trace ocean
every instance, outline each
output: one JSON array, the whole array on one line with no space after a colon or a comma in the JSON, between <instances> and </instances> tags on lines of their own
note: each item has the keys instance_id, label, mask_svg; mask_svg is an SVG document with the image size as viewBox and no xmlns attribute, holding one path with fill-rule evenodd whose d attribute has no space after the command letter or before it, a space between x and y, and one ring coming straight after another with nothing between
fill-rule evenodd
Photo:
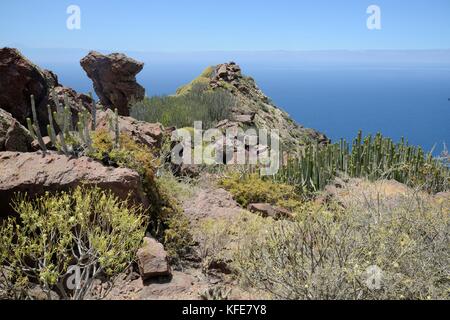
<instances>
[{"instance_id":1,"label":"ocean","mask_svg":"<svg viewBox=\"0 0 450 320\"><path fill-rule=\"evenodd\" d=\"M209 65L233 60L241 65L244 74L252 76L265 94L269 96L275 104L289 113L298 123L321 131L334 141L344 138L351 141L360 129L366 134L379 132L396 140L405 137L412 145L420 145L427 151L434 149L435 154L442 152L444 143L450 144L450 52L441 52L435 56L425 55L429 59L406 54L387 55L373 54L350 55L346 53L333 54L329 59L330 53L313 53L292 55L284 53L260 56L249 53L227 53L174 55L134 53L130 55L145 63L145 68L138 76L138 81L145 87L147 96L173 94L179 86L189 82L197 76ZM72 61L40 58L38 54L34 62L52 70L58 75L61 83L80 92L92 91L92 84L78 64L80 54Z\"/></svg>"}]
</instances>

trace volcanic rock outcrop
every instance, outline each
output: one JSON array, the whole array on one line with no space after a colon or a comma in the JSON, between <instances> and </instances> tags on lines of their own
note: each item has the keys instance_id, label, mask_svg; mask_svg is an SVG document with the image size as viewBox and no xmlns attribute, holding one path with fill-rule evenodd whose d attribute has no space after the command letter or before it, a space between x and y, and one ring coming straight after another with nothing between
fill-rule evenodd
<instances>
[{"instance_id":1,"label":"volcanic rock outcrop","mask_svg":"<svg viewBox=\"0 0 450 320\"><path fill-rule=\"evenodd\" d=\"M52 96L53 92L60 103L64 103L64 94L67 94L70 107L74 116L72 124L76 124L77 120L76 115L82 106L89 109L92 101L88 96L76 93L74 90L61 86L58 82L58 78L53 72L39 68L21 54L17 49L7 48L1 48L0 53L0 107L9 113L22 124L26 126L26 118L32 118L31 103L30 96L34 95L38 120L42 131L46 133L46 125L49 123L47 105L50 105L53 111L56 110Z\"/></svg>"},{"instance_id":2,"label":"volcanic rock outcrop","mask_svg":"<svg viewBox=\"0 0 450 320\"><path fill-rule=\"evenodd\" d=\"M164 134L164 130L161 124L157 123L150 123L142 121L139 121L131 117L119 116L119 124L120 132L128 135L136 142L144 145L152 149L161 147ZM115 116L114 112L109 109L105 111L99 111L97 114L97 129L100 129L110 131L114 131L111 127L111 123Z\"/></svg>"},{"instance_id":3,"label":"volcanic rock outcrop","mask_svg":"<svg viewBox=\"0 0 450 320\"><path fill-rule=\"evenodd\" d=\"M0 151L13 151L26 152L31 151L31 144L33 139L27 129L20 124L11 114L7 112L0 108Z\"/></svg>"},{"instance_id":4,"label":"volcanic rock outcrop","mask_svg":"<svg viewBox=\"0 0 450 320\"><path fill-rule=\"evenodd\" d=\"M83 185L88 187L97 186L101 188L110 190L120 198L125 200L130 194L129 200L134 203L148 205L147 200L142 191L139 174L131 169L106 167L100 163L86 157L76 158L71 158L54 153L47 153L44 158L40 152L34 153L2 152L0 156L0 217L13 213L9 205L17 192L26 193L33 198L42 195L46 192L67 191L79 185Z\"/></svg>"},{"instance_id":5,"label":"volcanic rock outcrop","mask_svg":"<svg viewBox=\"0 0 450 320\"><path fill-rule=\"evenodd\" d=\"M136 82L136 76L143 68L144 64L119 53L115 53L108 55L103 55L92 50L89 54L80 61L82 67L93 82L95 91L100 99L101 104L108 108L113 109L117 108L120 115L125 116L130 116L129 107L130 103L134 101L138 101L143 99L145 94L145 89Z\"/></svg>"}]
</instances>

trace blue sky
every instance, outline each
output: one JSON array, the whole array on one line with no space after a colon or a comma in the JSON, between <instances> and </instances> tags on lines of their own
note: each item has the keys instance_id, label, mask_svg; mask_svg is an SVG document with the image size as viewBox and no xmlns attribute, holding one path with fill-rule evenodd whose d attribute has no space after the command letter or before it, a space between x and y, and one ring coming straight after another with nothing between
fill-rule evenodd
<instances>
[{"instance_id":1,"label":"blue sky","mask_svg":"<svg viewBox=\"0 0 450 320\"><path fill-rule=\"evenodd\" d=\"M207 0L130 0L126 1L112 0L41 0L37 1L23 0L1 0L0 5L0 45L36 48L76 48L106 50L161 51L270 50L328 50L341 49L354 50L377 49L450 49L450 0L444 0L289 0L233 0L221 1ZM367 7L372 4L380 5L382 16L382 30L368 30L366 26ZM70 31L66 27L66 9L73 3L81 8L81 30Z\"/></svg>"}]
</instances>

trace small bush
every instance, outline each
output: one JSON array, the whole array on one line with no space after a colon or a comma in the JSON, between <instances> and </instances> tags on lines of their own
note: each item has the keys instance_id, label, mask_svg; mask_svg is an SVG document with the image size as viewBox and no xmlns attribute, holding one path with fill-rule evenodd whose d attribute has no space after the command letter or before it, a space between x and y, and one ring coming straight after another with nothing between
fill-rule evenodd
<instances>
[{"instance_id":1,"label":"small bush","mask_svg":"<svg viewBox=\"0 0 450 320\"><path fill-rule=\"evenodd\" d=\"M295 187L286 184L276 183L270 180L264 180L256 174L252 174L242 177L238 174L232 174L221 179L220 185L230 192L238 203L244 207L246 207L252 203L268 203L274 205L278 205L290 210L298 208L301 204L300 198L295 192Z\"/></svg>"},{"instance_id":2,"label":"small bush","mask_svg":"<svg viewBox=\"0 0 450 320\"><path fill-rule=\"evenodd\" d=\"M276 299L448 299L450 282L449 223L448 209L411 196L391 211L375 212L359 207L341 208L337 206L326 208L315 205L307 206L295 222L279 221L271 223L269 228L265 227L266 231L254 232L252 237L246 237L240 243L234 259L236 271L243 284L269 294Z\"/></svg>"},{"instance_id":3,"label":"small bush","mask_svg":"<svg viewBox=\"0 0 450 320\"><path fill-rule=\"evenodd\" d=\"M213 128L219 121L230 118L231 110L236 104L234 97L229 93L224 90L206 90L205 86L200 84L195 84L187 93L179 95L147 98L133 105L131 109L131 115L136 119L149 122L161 122L165 127L173 126L179 128L188 127L192 127L195 121L202 121L204 129Z\"/></svg>"},{"instance_id":4,"label":"small bush","mask_svg":"<svg viewBox=\"0 0 450 320\"><path fill-rule=\"evenodd\" d=\"M209 218L203 220L196 229L195 235L195 239L198 244L199 255L203 263L203 272L207 272L210 268L211 264L215 262L219 262L224 260L228 260L227 254L227 250L233 238L233 224L230 220Z\"/></svg>"},{"instance_id":5,"label":"small bush","mask_svg":"<svg viewBox=\"0 0 450 320\"><path fill-rule=\"evenodd\" d=\"M29 201L26 197L20 195L14 203L14 208L18 214L18 219L10 218L1 225L0 234L0 265L3 269L0 273L0 291L8 298L27 298L28 290L33 283L40 285L50 299L55 290L63 299L82 299L88 292L94 279L105 277L110 279L127 268L133 260L145 234L146 220L141 207L132 207L125 201L121 201L109 192L98 189L85 189L78 187L71 193L47 194L33 201ZM80 281L75 288L68 288L67 283L68 270L72 266L76 266L80 271Z\"/></svg>"},{"instance_id":6,"label":"small bush","mask_svg":"<svg viewBox=\"0 0 450 320\"><path fill-rule=\"evenodd\" d=\"M190 250L192 243L192 236L190 230L190 223L180 206L179 200L175 196L174 190L172 189L173 183L173 179L164 175L156 179L156 189L152 199L152 216L150 224L150 230L156 238L162 241L171 258L176 262L182 256Z\"/></svg>"},{"instance_id":7,"label":"small bush","mask_svg":"<svg viewBox=\"0 0 450 320\"><path fill-rule=\"evenodd\" d=\"M123 133L120 134L119 142L119 147L114 146L114 140L111 135L107 130L98 130L92 134L92 144L95 150L90 156L109 165L129 168L138 172L142 176L144 184L154 184L155 174L160 161L154 157L152 150L136 142L129 136Z\"/></svg>"},{"instance_id":8,"label":"small bush","mask_svg":"<svg viewBox=\"0 0 450 320\"><path fill-rule=\"evenodd\" d=\"M193 87L197 86L201 86L206 87L210 82L214 74L214 67L210 66L209 65L202 73L202 74L192 81L192 82L177 89L176 94L179 95L183 95L188 93L192 91Z\"/></svg>"}]
</instances>

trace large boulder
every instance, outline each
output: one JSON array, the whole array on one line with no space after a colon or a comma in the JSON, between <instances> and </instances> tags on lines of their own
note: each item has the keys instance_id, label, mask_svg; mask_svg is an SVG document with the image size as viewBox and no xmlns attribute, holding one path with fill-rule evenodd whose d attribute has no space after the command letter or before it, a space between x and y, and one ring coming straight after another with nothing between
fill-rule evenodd
<instances>
[{"instance_id":1,"label":"large boulder","mask_svg":"<svg viewBox=\"0 0 450 320\"><path fill-rule=\"evenodd\" d=\"M31 116L31 111L30 96L34 95L37 108L38 117L43 119L46 118L47 112L46 106L48 97L51 90L54 86L58 85L58 80L54 74L46 70L42 70L27 59L16 49L8 48L1 48L0 53L0 107L11 113L13 117L20 121L21 124L26 124L26 118Z\"/></svg>"},{"instance_id":2,"label":"large boulder","mask_svg":"<svg viewBox=\"0 0 450 320\"><path fill-rule=\"evenodd\" d=\"M76 158L71 158L54 153L48 153L44 158L41 152L32 153L2 152L0 156L0 218L14 213L9 205L17 192L26 193L32 198L48 192L62 191L69 190L79 185L92 186L97 186L103 189L109 189L121 199L129 198L132 203L148 205L146 198L142 190L139 174L131 169L106 167L100 163L86 157Z\"/></svg>"},{"instance_id":3,"label":"large boulder","mask_svg":"<svg viewBox=\"0 0 450 320\"><path fill-rule=\"evenodd\" d=\"M68 95L70 108L74 116L73 123L77 122L76 116L81 107L89 108L92 102L88 96L77 93L71 89L61 86L58 82L57 76L53 72L46 70L40 68L23 56L17 49L9 48L1 48L0 53L0 107L8 112L23 125L26 125L26 118L31 118L32 116L30 96L34 96L39 124L42 132L46 133L46 127L49 122L47 105L50 105L53 111L56 110L52 96L52 92L55 92L57 98L62 104L64 101L64 93Z\"/></svg>"},{"instance_id":4,"label":"large boulder","mask_svg":"<svg viewBox=\"0 0 450 320\"><path fill-rule=\"evenodd\" d=\"M146 237L144 239L144 243L142 247L138 250L137 255L138 265L142 280L147 280L151 278L163 276L168 276L172 273L170 267L168 263L168 259L167 254L162 244L152 238Z\"/></svg>"},{"instance_id":5,"label":"large boulder","mask_svg":"<svg viewBox=\"0 0 450 320\"><path fill-rule=\"evenodd\" d=\"M26 152L31 151L31 146L33 139L30 134L28 130L24 127L9 113L2 109L0 109L0 151L13 151Z\"/></svg>"},{"instance_id":6,"label":"large boulder","mask_svg":"<svg viewBox=\"0 0 450 320\"><path fill-rule=\"evenodd\" d=\"M120 132L127 134L135 141L148 147L151 149L160 148L162 144L164 133L164 127L159 123L150 123L137 120L131 117L119 116L119 128ZM109 131L114 129L113 122L115 118L115 113L109 109L105 111L99 111L97 114L97 129L101 129Z\"/></svg>"},{"instance_id":7,"label":"large boulder","mask_svg":"<svg viewBox=\"0 0 450 320\"><path fill-rule=\"evenodd\" d=\"M130 103L134 101L138 101L143 99L145 94L145 89L136 82L136 76L143 68L144 64L119 53L115 53L108 55L103 55L92 50L89 54L80 61L82 67L93 82L95 91L100 99L101 104L108 108L114 109L117 108L120 115L125 116L130 116L129 107Z\"/></svg>"}]
</instances>

